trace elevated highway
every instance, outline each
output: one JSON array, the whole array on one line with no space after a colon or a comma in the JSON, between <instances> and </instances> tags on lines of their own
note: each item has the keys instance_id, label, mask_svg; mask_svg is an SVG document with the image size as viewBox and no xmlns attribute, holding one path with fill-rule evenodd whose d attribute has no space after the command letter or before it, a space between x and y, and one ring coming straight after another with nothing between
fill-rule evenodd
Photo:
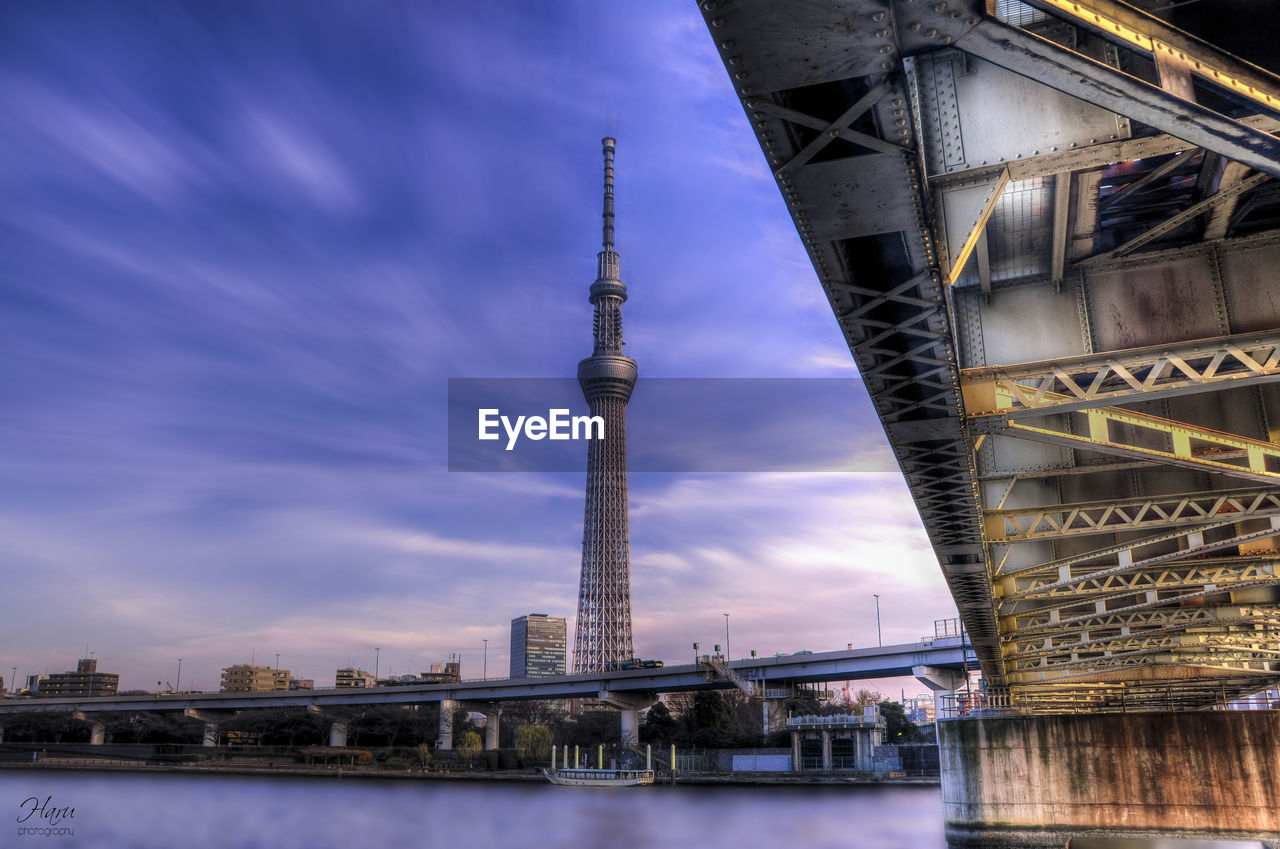
<instances>
[{"instance_id":1,"label":"elevated highway","mask_svg":"<svg viewBox=\"0 0 1280 849\"><path fill-rule=\"evenodd\" d=\"M1280 182L1280 78L1173 26L1180 4L1156 0L827 0L782 4L769 0L701 0L699 9L875 405L977 654L992 699L1034 713L1201 707L1280 683ZM1242 46L1254 25L1237 21Z\"/></svg>"},{"instance_id":2,"label":"elevated highway","mask_svg":"<svg viewBox=\"0 0 1280 849\"><path fill-rule=\"evenodd\" d=\"M661 668L528 679L493 679L444 684L248 693L211 693L83 698L11 699L0 701L0 727L8 717L34 712L69 711L81 713L159 711L222 711L290 707L324 708L384 704L408 704L447 701L497 703L516 700L598 698L602 692L630 696L731 688L736 685L695 663ZM955 673L965 667L973 649L956 637L926 642L833 652L809 653L730 661L727 665L743 679L770 687L803 683L911 676L914 669L934 668Z\"/></svg>"}]
</instances>

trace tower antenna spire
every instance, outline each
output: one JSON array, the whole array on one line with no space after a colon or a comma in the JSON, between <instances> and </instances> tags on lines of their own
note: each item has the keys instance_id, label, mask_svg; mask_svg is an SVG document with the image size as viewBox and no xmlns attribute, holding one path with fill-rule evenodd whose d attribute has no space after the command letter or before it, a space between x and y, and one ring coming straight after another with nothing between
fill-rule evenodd
<instances>
[{"instance_id":1,"label":"tower antenna spire","mask_svg":"<svg viewBox=\"0 0 1280 849\"><path fill-rule=\"evenodd\" d=\"M602 246L607 250L612 249L614 245L614 152L617 141L611 137L604 137L602 141L604 160L603 230Z\"/></svg>"}]
</instances>

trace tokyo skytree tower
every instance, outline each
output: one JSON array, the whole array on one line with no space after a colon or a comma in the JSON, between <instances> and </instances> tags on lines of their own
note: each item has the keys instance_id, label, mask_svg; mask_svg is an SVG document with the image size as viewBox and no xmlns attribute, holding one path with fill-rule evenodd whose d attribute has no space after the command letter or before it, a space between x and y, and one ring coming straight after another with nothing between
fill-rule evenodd
<instances>
[{"instance_id":1,"label":"tokyo skytree tower","mask_svg":"<svg viewBox=\"0 0 1280 849\"><path fill-rule=\"evenodd\" d=\"M623 355L621 307L628 293L619 276L620 256L614 249L613 157L616 140L607 137L602 140L604 159L603 247L598 256L598 276L590 288L589 300L594 305L594 347L592 355L578 363L578 379L592 415L604 419L604 438L589 440L582 561L574 648L573 673L604 671L606 664L633 658L629 561L628 488L625 425L625 409L637 377L637 362Z\"/></svg>"}]
</instances>

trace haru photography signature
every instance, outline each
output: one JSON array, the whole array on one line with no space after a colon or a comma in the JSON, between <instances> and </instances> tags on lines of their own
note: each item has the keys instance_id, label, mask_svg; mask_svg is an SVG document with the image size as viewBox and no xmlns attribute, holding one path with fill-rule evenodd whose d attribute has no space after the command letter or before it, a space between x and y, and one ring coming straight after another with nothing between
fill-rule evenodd
<instances>
[{"instance_id":1,"label":"haru photography signature","mask_svg":"<svg viewBox=\"0 0 1280 849\"><path fill-rule=\"evenodd\" d=\"M73 821L75 816L75 807L55 802L50 794L42 799L36 796L29 796L18 805L19 811L16 818L19 836L40 836L45 837L74 835Z\"/></svg>"}]
</instances>

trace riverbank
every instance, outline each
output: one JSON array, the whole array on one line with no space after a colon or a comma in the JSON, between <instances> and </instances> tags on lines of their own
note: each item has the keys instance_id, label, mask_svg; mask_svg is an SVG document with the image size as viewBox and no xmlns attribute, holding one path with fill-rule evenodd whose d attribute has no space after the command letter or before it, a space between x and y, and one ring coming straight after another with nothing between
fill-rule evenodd
<instances>
[{"instance_id":1,"label":"riverbank","mask_svg":"<svg viewBox=\"0 0 1280 849\"><path fill-rule=\"evenodd\" d=\"M446 781L547 783L541 772L529 770L488 771L398 770L344 766L319 767L296 764L263 765L237 764L154 764L85 759L47 759L33 763L0 762L0 770L33 773L53 771L109 773L182 774L334 779L361 779L403 781ZM872 776L844 773L712 772L689 772L677 775L676 784L683 785L901 785L939 786L938 776ZM658 784L670 784L670 776L662 776Z\"/></svg>"}]
</instances>

